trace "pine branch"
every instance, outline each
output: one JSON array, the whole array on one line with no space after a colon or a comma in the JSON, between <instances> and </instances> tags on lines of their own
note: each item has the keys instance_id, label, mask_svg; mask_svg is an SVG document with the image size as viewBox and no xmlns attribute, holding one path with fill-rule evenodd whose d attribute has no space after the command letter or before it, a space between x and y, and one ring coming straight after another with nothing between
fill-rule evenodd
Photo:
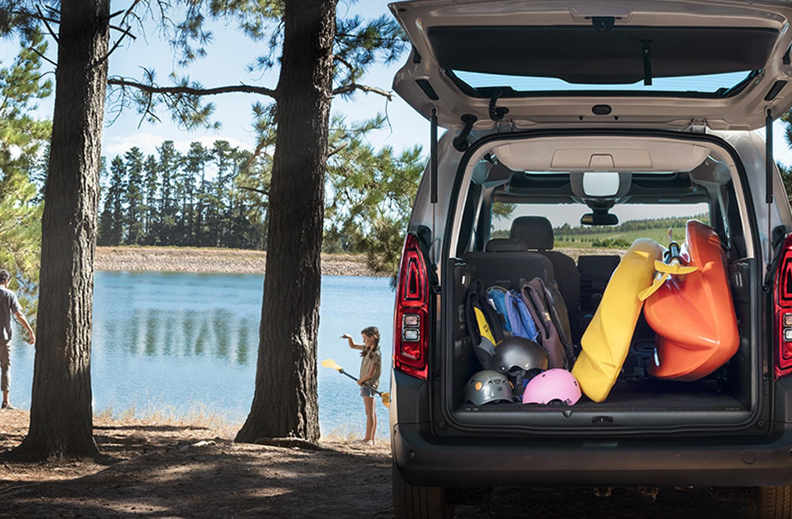
<instances>
[{"instance_id":1,"label":"pine branch","mask_svg":"<svg viewBox=\"0 0 792 519\"><path fill-rule=\"evenodd\" d=\"M57 35L49 24L50 19L46 18L38 5L37 4L36 9L39 15L39 19L44 22L46 28L57 44L59 44L59 39Z\"/></svg>"},{"instance_id":2,"label":"pine branch","mask_svg":"<svg viewBox=\"0 0 792 519\"><path fill-rule=\"evenodd\" d=\"M126 36L130 36L133 40L137 38L129 32L132 27L128 27L123 30L122 34L105 56L98 61L98 64L100 64L109 58L112 53L117 49Z\"/></svg>"},{"instance_id":3,"label":"pine branch","mask_svg":"<svg viewBox=\"0 0 792 519\"><path fill-rule=\"evenodd\" d=\"M371 92L385 97L389 100L392 100L393 93L379 88L355 83L351 83L334 89L332 92L332 96L349 94L357 90L367 93Z\"/></svg>"},{"instance_id":4,"label":"pine branch","mask_svg":"<svg viewBox=\"0 0 792 519\"><path fill-rule=\"evenodd\" d=\"M258 144L252 155L249 157L240 169L244 170L250 167L254 160L258 157L265 147L271 144L270 139L262 139Z\"/></svg>"},{"instance_id":5,"label":"pine branch","mask_svg":"<svg viewBox=\"0 0 792 519\"><path fill-rule=\"evenodd\" d=\"M39 56L39 57L48 62L56 68L57 68L57 63L54 61L50 59L40 52L34 47L30 47L29 49Z\"/></svg>"},{"instance_id":6,"label":"pine branch","mask_svg":"<svg viewBox=\"0 0 792 519\"><path fill-rule=\"evenodd\" d=\"M53 37L59 43L58 38L53 29L49 25L49 23L60 24L60 20L55 18L44 16L37 5L38 15L31 12L17 11L13 12L16 14L21 14L27 17L44 22L48 30ZM124 29L120 26L109 24L109 28L123 33L130 29ZM50 7L44 6L48 9L55 12L59 12ZM136 36L129 34L130 38L136 39ZM110 18L116 16L115 14L110 16Z\"/></svg>"},{"instance_id":7,"label":"pine branch","mask_svg":"<svg viewBox=\"0 0 792 519\"><path fill-rule=\"evenodd\" d=\"M240 188L246 190L259 193L266 196L269 196L269 192L261 189L250 187L244 186L240 186Z\"/></svg>"},{"instance_id":8,"label":"pine branch","mask_svg":"<svg viewBox=\"0 0 792 519\"><path fill-rule=\"evenodd\" d=\"M108 84L117 86L134 88L149 94L178 94L198 96L215 95L229 93L247 93L265 95L277 99L276 91L272 89L258 86L241 84L237 85L211 88L198 88L187 86L160 86L152 84L148 85L118 77L113 77L108 79Z\"/></svg>"},{"instance_id":9,"label":"pine branch","mask_svg":"<svg viewBox=\"0 0 792 519\"><path fill-rule=\"evenodd\" d=\"M329 151L327 155L327 158L329 158L341 151L349 145L349 141L346 141Z\"/></svg>"}]
</instances>

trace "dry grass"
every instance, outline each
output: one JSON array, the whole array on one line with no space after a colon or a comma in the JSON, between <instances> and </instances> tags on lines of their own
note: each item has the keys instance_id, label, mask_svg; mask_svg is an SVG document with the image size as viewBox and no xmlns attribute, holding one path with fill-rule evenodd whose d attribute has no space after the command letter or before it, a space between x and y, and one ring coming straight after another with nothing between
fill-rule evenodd
<instances>
[{"instance_id":1,"label":"dry grass","mask_svg":"<svg viewBox=\"0 0 792 519\"><path fill-rule=\"evenodd\" d=\"M191 272L198 273L252 273L259 274L265 272L266 252L247 250L212 248L178 247L157 247L126 246L122 247L97 247L95 270L126 271ZM337 254L323 254L322 259L322 271L324 275L374 276L366 266L363 255Z\"/></svg>"},{"instance_id":2,"label":"dry grass","mask_svg":"<svg viewBox=\"0 0 792 519\"><path fill-rule=\"evenodd\" d=\"M94 413L94 418L102 420L109 420L113 419L123 421L139 420L150 424L208 428L209 429L221 429L240 428L242 424L230 419L227 412L211 408L203 404L197 403L187 408L183 408L150 402L142 409L132 406L117 413L112 407L105 408Z\"/></svg>"}]
</instances>

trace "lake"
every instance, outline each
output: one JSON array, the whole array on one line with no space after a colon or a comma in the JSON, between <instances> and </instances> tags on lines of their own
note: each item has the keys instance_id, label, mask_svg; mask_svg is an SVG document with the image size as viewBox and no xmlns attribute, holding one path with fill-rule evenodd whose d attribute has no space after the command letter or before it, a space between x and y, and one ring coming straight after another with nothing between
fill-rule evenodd
<instances>
[{"instance_id":1,"label":"lake","mask_svg":"<svg viewBox=\"0 0 792 519\"><path fill-rule=\"evenodd\" d=\"M195 416L205 412L241 425L250 409L254 390L263 281L263 275L115 272L99 271L95 279L92 381L95 413L110 412L117 417L134 415L141 418L162 412L177 417ZM360 330L371 325L379 327L384 368L380 388L388 389L392 333L394 294L387 278L323 276L318 351L318 361L331 357L353 375L357 375L360 363L359 351L351 350L341 335L348 332L360 343ZM334 371L319 367L318 390L322 434L364 434L365 416L358 386L351 380ZM20 408L29 409L35 348L21 341L17 332L11 346L11 401ZM378 435L387 436L387 410L378 402Z\"/></svg>"}]
</instances>

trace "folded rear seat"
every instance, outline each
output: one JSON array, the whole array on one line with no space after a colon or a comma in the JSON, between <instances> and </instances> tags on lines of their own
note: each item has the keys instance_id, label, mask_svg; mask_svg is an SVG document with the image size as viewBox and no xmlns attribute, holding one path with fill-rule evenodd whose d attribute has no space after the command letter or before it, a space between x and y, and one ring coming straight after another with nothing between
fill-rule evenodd
<instances>
[{"instance_id":1,"label":"folded rear seat","mask_svg":"<svg viewBox=\"0 0 792 519\"><path fill-rule=\"evenodd\" d=\"M567 307L555 281L554 276L553 264L545 255L537 252L530 252L525 242L518 239L491 239L486 246L486 252L470 252L461 256L466 262L476 266L474 277L480 281L485 289L494 285L499 285L507 289L522 290L522 282L538 277L544 281L556 306L556 310L567 337L572 336Z\"/></svg>"},{"instance_id":2,"label":"folded rear seat","mask_svg":"<svg viewBox=\"0 0 792 519\"><path fill-rule=\"evenodd\" d=\"M610 278L620 261L620 257L616 255L587 256L578 257L578 269L580 273L581 283L581 309L586 313L593 313L596 309L607 284Z\"/></svg>"},{"instance_id":3,"label":"folded rear seat","mask_svg":"<svg viewBox=\"0 0 792 519\"><path fill-rule=\"evenodd\" d=\"M591 321L600 302L607 284L620 261L620 257L616 255L592 255L590 256L579 256L578 261L578 269L580 273L580 280L581 292L580 296L581 320L581 328L584 332Z\"/></svg>"},{"instance_id":4,"label":"folded rear seat","mask_svg":"<svg viewBox=\"0 0 792 519\"><path fill-rule=\"evenodd\" d=\"M549 284L555 285L553 267L551 261L543 255L535 252L529 252L527 246L522 240L514 239L491 239L486 246L486 252L470 252L462 256L465 261L476 266L475 277L481 281L485 288L495 285L499 285L509 289L521 290L520 280L529 281L535 277L539 277Z\"/></svg>"}]
</instances>

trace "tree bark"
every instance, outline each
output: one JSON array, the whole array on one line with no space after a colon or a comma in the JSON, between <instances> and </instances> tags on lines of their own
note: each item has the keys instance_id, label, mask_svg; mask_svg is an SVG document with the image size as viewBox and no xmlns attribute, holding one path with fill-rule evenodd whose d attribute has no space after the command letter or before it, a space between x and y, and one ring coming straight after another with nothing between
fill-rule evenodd
<instances>
[{"instance_id":1,"label":"tree bark","mask_svg":"<svg viewBox=\"0 0 792 519\"><path fill-rule=\"evenodd\" d=\"M324 185L330 106L332 95L333 48L336 2L324 0L290 0L285 2L283 55L276 97L278 101L278 130L276 139L269 202L268 250L265 275L255 393L250 413L235 441L252 443L261 438L293 437L315 442L319 437L317 390L316 341L318 328L321 273L320 262L324 209Z\"/></svg>"},{"instance_id":2,"label":"tree bark","mask_svg":"<svg viewBox=\"0 0 792 519\"><path fill-rule=\"evenodd\" d=\"M99 452L92 435L92 397L90 371L90 355L92 326L93 264L96 240L100 161L107 69L110 0L63 0L61 6L56 93L45 203L42 221L42 247L39 295L38 326L29 432L21 444L9 454L13 459L42 460L66 457L98 456Z\"/></svg>"}]
</instances>

